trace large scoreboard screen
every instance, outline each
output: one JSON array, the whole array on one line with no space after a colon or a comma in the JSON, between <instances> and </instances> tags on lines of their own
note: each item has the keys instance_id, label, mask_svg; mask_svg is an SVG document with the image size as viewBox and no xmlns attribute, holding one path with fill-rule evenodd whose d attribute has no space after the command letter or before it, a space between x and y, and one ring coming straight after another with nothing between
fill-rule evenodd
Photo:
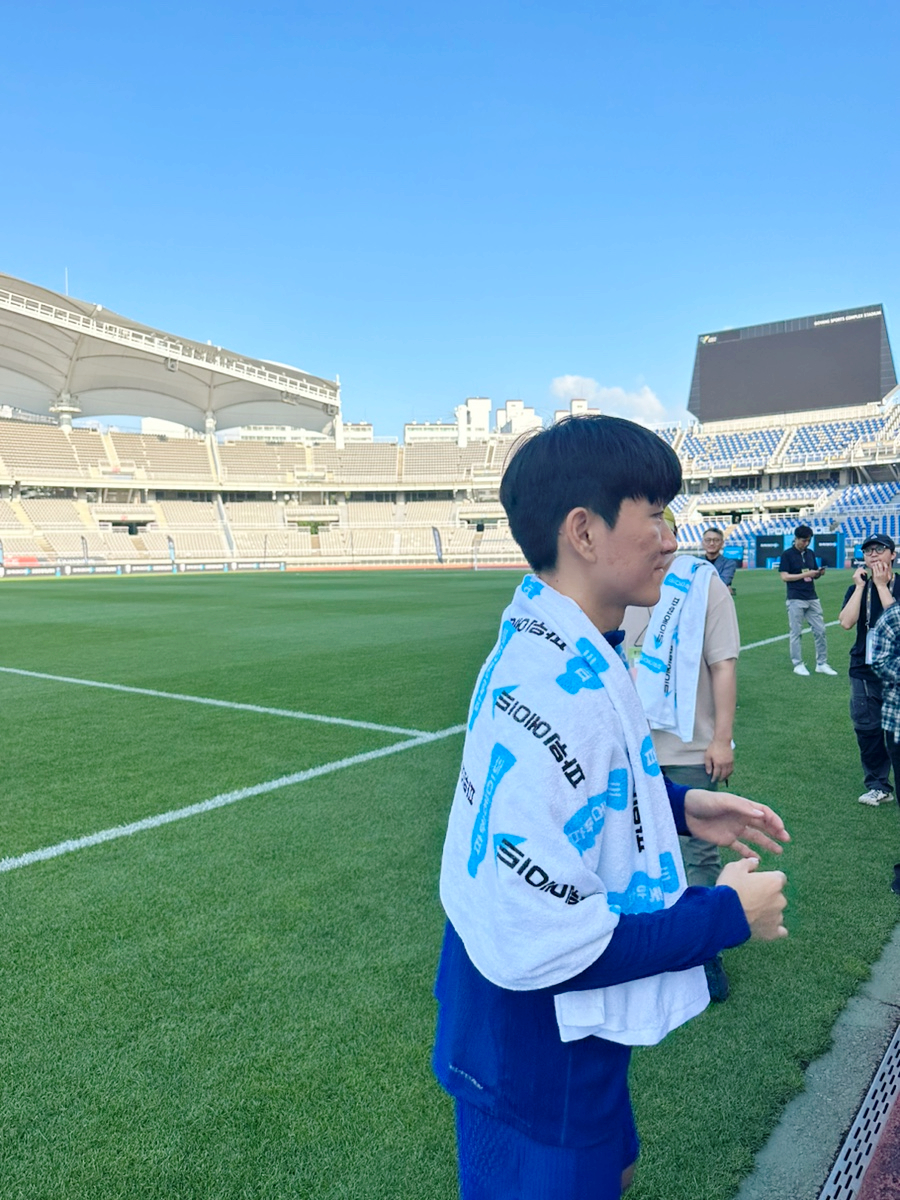
<instances>
[{"instance_id":1,"label":"large scoreboard screen","mask_svg":"<svg viewBox=\"0 0 900 1200\"><path fill-rule=\"evenodd\" d=\"M878 305L792 320L703 334L698 339L688 410L699 420L704 421L833 408L880 401L897 383L882 307Z\"/></svg>"}]
</instances>

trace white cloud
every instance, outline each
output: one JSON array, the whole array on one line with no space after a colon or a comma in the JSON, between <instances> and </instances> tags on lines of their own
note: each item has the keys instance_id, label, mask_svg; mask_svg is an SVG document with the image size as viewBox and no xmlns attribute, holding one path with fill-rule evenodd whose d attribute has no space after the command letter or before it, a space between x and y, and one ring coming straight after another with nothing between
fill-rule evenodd
<instances>
[{"instance_id":1,"label":"white cloud","mask_svg":"<svg viewBox=\"0 0 900 1200\"><path fill-rule=\"evenodd\" d=\"M591 406L606 414L624 417L645 425L653 425L688 420L688 414L684 408L667 410L655 393L645 384L630 392L618 386L610 387L604 386L594 379L577 375L562 375L553 379L550 389L553 396L567 404L572 398L582 398L587 400Z\"/></svg>"}]
</instances>

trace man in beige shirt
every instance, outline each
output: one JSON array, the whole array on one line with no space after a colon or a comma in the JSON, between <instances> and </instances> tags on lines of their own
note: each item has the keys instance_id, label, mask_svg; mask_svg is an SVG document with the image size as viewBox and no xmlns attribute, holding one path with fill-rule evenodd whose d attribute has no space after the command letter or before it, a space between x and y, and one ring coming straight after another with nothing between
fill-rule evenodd
<instances>
[{"instance_id":1,"label":"man in beige shirt","mask_svg":"<svg viewBox=\"0 0 900 1200\"><path fill-rule=\"evenodd\" d=\"M734 602L728 589L717 574L710 578L698 679L693 737L686 743L673 732L651 729L654 747L663 771L674 783L713 790L730 777L734 762L732 739L736 700L736 664L740 647L739 629ZM681 843L688 884L692 886L713 886L721 868L718 848L710 843L693 837L681 837ZM654 609L629 607L624 616L625 646L630 662L636 662ZM706 966L711 1000L724 1000L728 993L728 982L719 956Z\"/></svg>"}]
</instances>

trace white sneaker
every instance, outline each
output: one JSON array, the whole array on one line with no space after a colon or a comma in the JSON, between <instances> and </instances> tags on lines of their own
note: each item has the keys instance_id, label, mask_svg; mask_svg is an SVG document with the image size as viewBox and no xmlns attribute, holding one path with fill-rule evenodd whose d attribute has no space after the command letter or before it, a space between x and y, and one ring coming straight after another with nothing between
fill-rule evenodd
<instances>
[{"instance_id":1,"label":"white sneaker","mask_svg":"<svg viewBox=\"0 0 900 1200\"><path fill-rule=\"evenodd\" d=\"M798 663L793 669L794 673L801 676L808 676L810 673L807 667L802 663Z\"/></svg>"},{"instance_id":2,"label":"white sneaker","mask_svg":"<svg viewBox=\"0 0 900 1200\"><path fill-rule=\"evenodd\" d=\"M877 788L872 788L867 791L858 797L859 803L871 806L876 807L881 803L886 803L892 801L893 797L890 793Z\"/></svg>"},{"instance_id":3,"label":"white sneaker","mask_svg":"<svg viewBox=\"0 0 900 1200\"><path fill-rule=\"evenodd\" d=\"M835 676L838 674L828 663L816 665L815 672L831 676Z\"/></svg>"}]
</instances>

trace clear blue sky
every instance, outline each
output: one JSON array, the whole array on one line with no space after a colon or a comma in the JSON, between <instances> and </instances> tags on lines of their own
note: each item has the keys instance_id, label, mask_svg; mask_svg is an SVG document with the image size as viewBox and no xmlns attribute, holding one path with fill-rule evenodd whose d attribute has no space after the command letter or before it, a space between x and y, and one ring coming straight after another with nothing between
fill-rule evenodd
<instances>
[{"instance_id":1,"label":"clear blue sky","mask_svg":"<svg viewBox=\"0 0 900 1200\"><path fill-rule=\"evenodd\" d=\"M900 361L897 82L900 7L894 2L753 3L460 0L451 7L389 0L236 3L37 1L5 7L0 55L0 270L61 292L67 267L71 294L175 333L342 380L345 420L372 420L379 435L399 435L405 420L447 419L468 394L521 399L548 415L567 395L589 393L607 410L651 418L683 415L697 335L704 331L880 302Z\"/></svg>"}]
</instances>

